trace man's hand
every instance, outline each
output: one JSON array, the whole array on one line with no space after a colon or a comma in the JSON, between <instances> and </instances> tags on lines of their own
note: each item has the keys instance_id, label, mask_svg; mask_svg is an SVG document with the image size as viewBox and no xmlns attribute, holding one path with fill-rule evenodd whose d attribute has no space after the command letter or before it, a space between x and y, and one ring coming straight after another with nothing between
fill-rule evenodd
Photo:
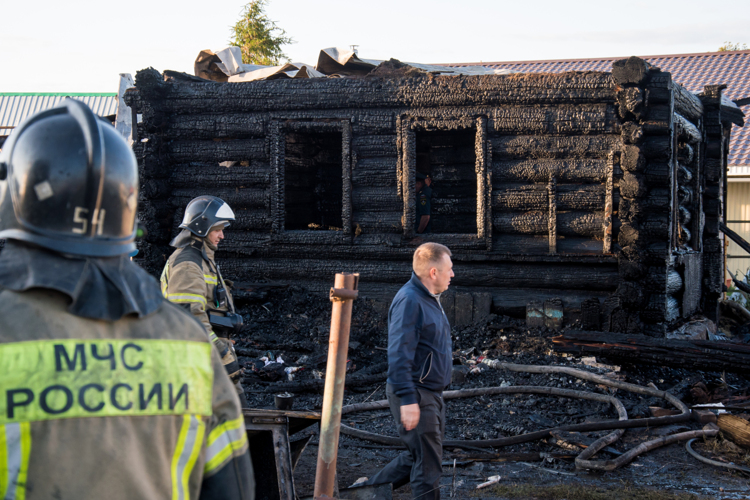
<instances>
[{"instance_id":1,"label":"man's hand","mask_svg":"<svg viewBox=\"0 0 750 500\"><path fill-rule=\"evenodd\" d=\"M400 407L401 422L405 430L409 431L415 428L418 424L420 417L420 409L418 404L411 404L409 405L405 405Z\"/></svg>"}]
</instances>

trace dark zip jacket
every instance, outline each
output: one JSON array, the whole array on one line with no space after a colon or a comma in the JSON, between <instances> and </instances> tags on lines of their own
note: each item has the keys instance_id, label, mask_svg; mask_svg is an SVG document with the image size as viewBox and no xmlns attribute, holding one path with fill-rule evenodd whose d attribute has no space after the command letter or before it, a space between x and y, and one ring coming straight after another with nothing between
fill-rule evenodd
<instances>
[{"instance_id":1,"label":"dark zip jacket","mask_svg":"<svg viewBox=\"0 0 750 500\"><path fill-rule=\"evenodd\" d=\"M449 385L451 377L452 353L452 346L449 323L437 296L431 294L414 273L411 278L399 291L394 298L389 311L388 380L396 395L400 397L403 405L418 403L417 386L433 391L441 392Z\"/></svg>"}]
</instances>

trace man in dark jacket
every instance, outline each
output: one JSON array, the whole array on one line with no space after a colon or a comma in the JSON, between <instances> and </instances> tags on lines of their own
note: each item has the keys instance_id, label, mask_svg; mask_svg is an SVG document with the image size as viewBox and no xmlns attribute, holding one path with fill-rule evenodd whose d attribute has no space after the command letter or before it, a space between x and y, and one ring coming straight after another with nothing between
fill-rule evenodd
<instances>
[{"instance_id":1,"label":"man in dark jacket","mask_svg":"<svg viewBox=\"0 0 750 500\"><path fill-rule=\"evenodd\" d=\"M451 377L452 349L449 323L440 303L440 294L448 289L453 273L450 249L437 243L425 243L415 250L413 261L413 273L410 281L401 288L394 298L389 313L388 375L386 393L392 413L398 425L398 432L407 449L369 480L365 484L393 483L396 488L410 481L413 498L423 500L440 499L439 481L441 476L442 444L445 425L445 407L441 392L449 385Z\"/></svg>"}]
</instances>

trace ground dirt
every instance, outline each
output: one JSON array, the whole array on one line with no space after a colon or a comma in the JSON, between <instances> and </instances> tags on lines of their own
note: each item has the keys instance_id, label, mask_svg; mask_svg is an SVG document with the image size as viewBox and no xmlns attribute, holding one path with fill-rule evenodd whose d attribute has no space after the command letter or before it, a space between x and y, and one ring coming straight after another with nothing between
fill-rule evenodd
<instances>
[{"instance_id":1,"label":"ground dirt","mask_svg":"<svg viewBox=\"0 0 750 500\"><path fill-rule=\"evenodd\" d=\"M683 443L671 445L642 454L631 463L611 472L576 470L573 458L580 450L569 452L545 439L496 449L475 450L445 449L441 497L470 498L576 499L597 500L720 498L733 499L750 498L750 475L705 465L688 454ZM601 386L565 375L533 374L474 368L477 359L484 357L520 364L569 366L644 386L652 384L661 390L668 390L690 405L699 387L703 400L747 403L750 392L749 376L677 369L648 365L618 364L617 360L597 359L604 367L585 366L580 358L555 355L550 340L557 332L544 329L528 330L521 320L491 316L486 323L453 330L455 366L466 377L450 389L523 385L546 386L608 394L617 397L627 409L629 420L651 416L649 406L670 407L664 400ZM295 394L294 410L320 410L331 312L329 298L294 286L243 299L241 292L237 298L247 326L235 339L251 408L274 408L274 393L287 391ZM568 424L618 418L615 410L606 403L526 394L504 395L447 400L446 439L482 440L516 435ZM385 399L387 328L386 321L387 305L364 299L354 301L345 404ZM337 469L341 488L352 484L358 477L371 476L399 453L398 449L341 435ZM312 495L317 451L317 426L291 436L293 441L313 435L295 470L295 485L299 498ZM342 421L355 428L396 437L396 428L388 409L346 414ZM629 430L611 447L620 454L649 439L681 431L701 429L699 423ZM750 451L732 446L720 437L693 446L706 457L750 467ZM523 452L569 454L571 458L547 458L541 461L511 462L486 461L488 452ZM502 478L496 486L476 491L477 485L498 474ZM396 499L411 498L408 485L393 492ZM611 459L617 456L601 451L594 459ZM265 357L284 362L267 365L260 358ZM298 367L291 376L284 369ZM603 433L585 433L595 439Z\"/></svg>"}]
</instances>

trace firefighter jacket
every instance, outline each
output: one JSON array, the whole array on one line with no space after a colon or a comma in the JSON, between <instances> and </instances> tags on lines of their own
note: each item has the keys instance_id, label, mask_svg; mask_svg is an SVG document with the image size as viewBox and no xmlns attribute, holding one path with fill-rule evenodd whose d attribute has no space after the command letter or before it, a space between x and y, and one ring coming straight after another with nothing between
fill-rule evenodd
<instances>
[{"instance_id":1,"label":"firefighter jacket","mask_svg":"<svg viewBox=\"0 0 750 500\"><path fill-rule=\"evenodd\" d=\"M162 298L156 281L126 258L67 258L58 254L9 241L0 255L0 436L0 499L30 500L54 498L123 500L130 499L253 499L254 481L244 424L237 395L202 327L185 311Z\"/></svg>"},{"instance_id":2,"label":"firefighter jacket","mask_svg":"<svg viewBox=\"0 0 750 500\"><path fill-rule=\"evenodd\" d=\"M189 244L175 250L168 260L161 275L161 287L162 293L168 300L184 307L201 322L213 341L216 342L216 336L212 326L209 321L208 310L215 310L224 312L229 311L232 301L231 292L225 283L227 301L223 304L218 303L215 292L220 283L216 265L214 259L215 247L203 238L192 236Z\"/></svg>"},{"instance_id":3,"label":"firefighter jacket","mask_svg":"<svg viewBox=\"0 0 750 500\"><path fill-rule=\"evenodd\" d=\"M202 323L209 336L218 349L226 370L232 380L239 381L241 374L239 365L230 341L219 338L209 320L208 311L220 314L234 309L230 289L221 279L214 258L216 248L208 240L191 235L189 244L174 251L168 260L161 274L161 291L165 298L185 308ZM219 286L226 290L226 299L222 304L219 300L215 292ZM227 335L223 332L219 332L223 336Z\"/></svg>"}]
</instances>

